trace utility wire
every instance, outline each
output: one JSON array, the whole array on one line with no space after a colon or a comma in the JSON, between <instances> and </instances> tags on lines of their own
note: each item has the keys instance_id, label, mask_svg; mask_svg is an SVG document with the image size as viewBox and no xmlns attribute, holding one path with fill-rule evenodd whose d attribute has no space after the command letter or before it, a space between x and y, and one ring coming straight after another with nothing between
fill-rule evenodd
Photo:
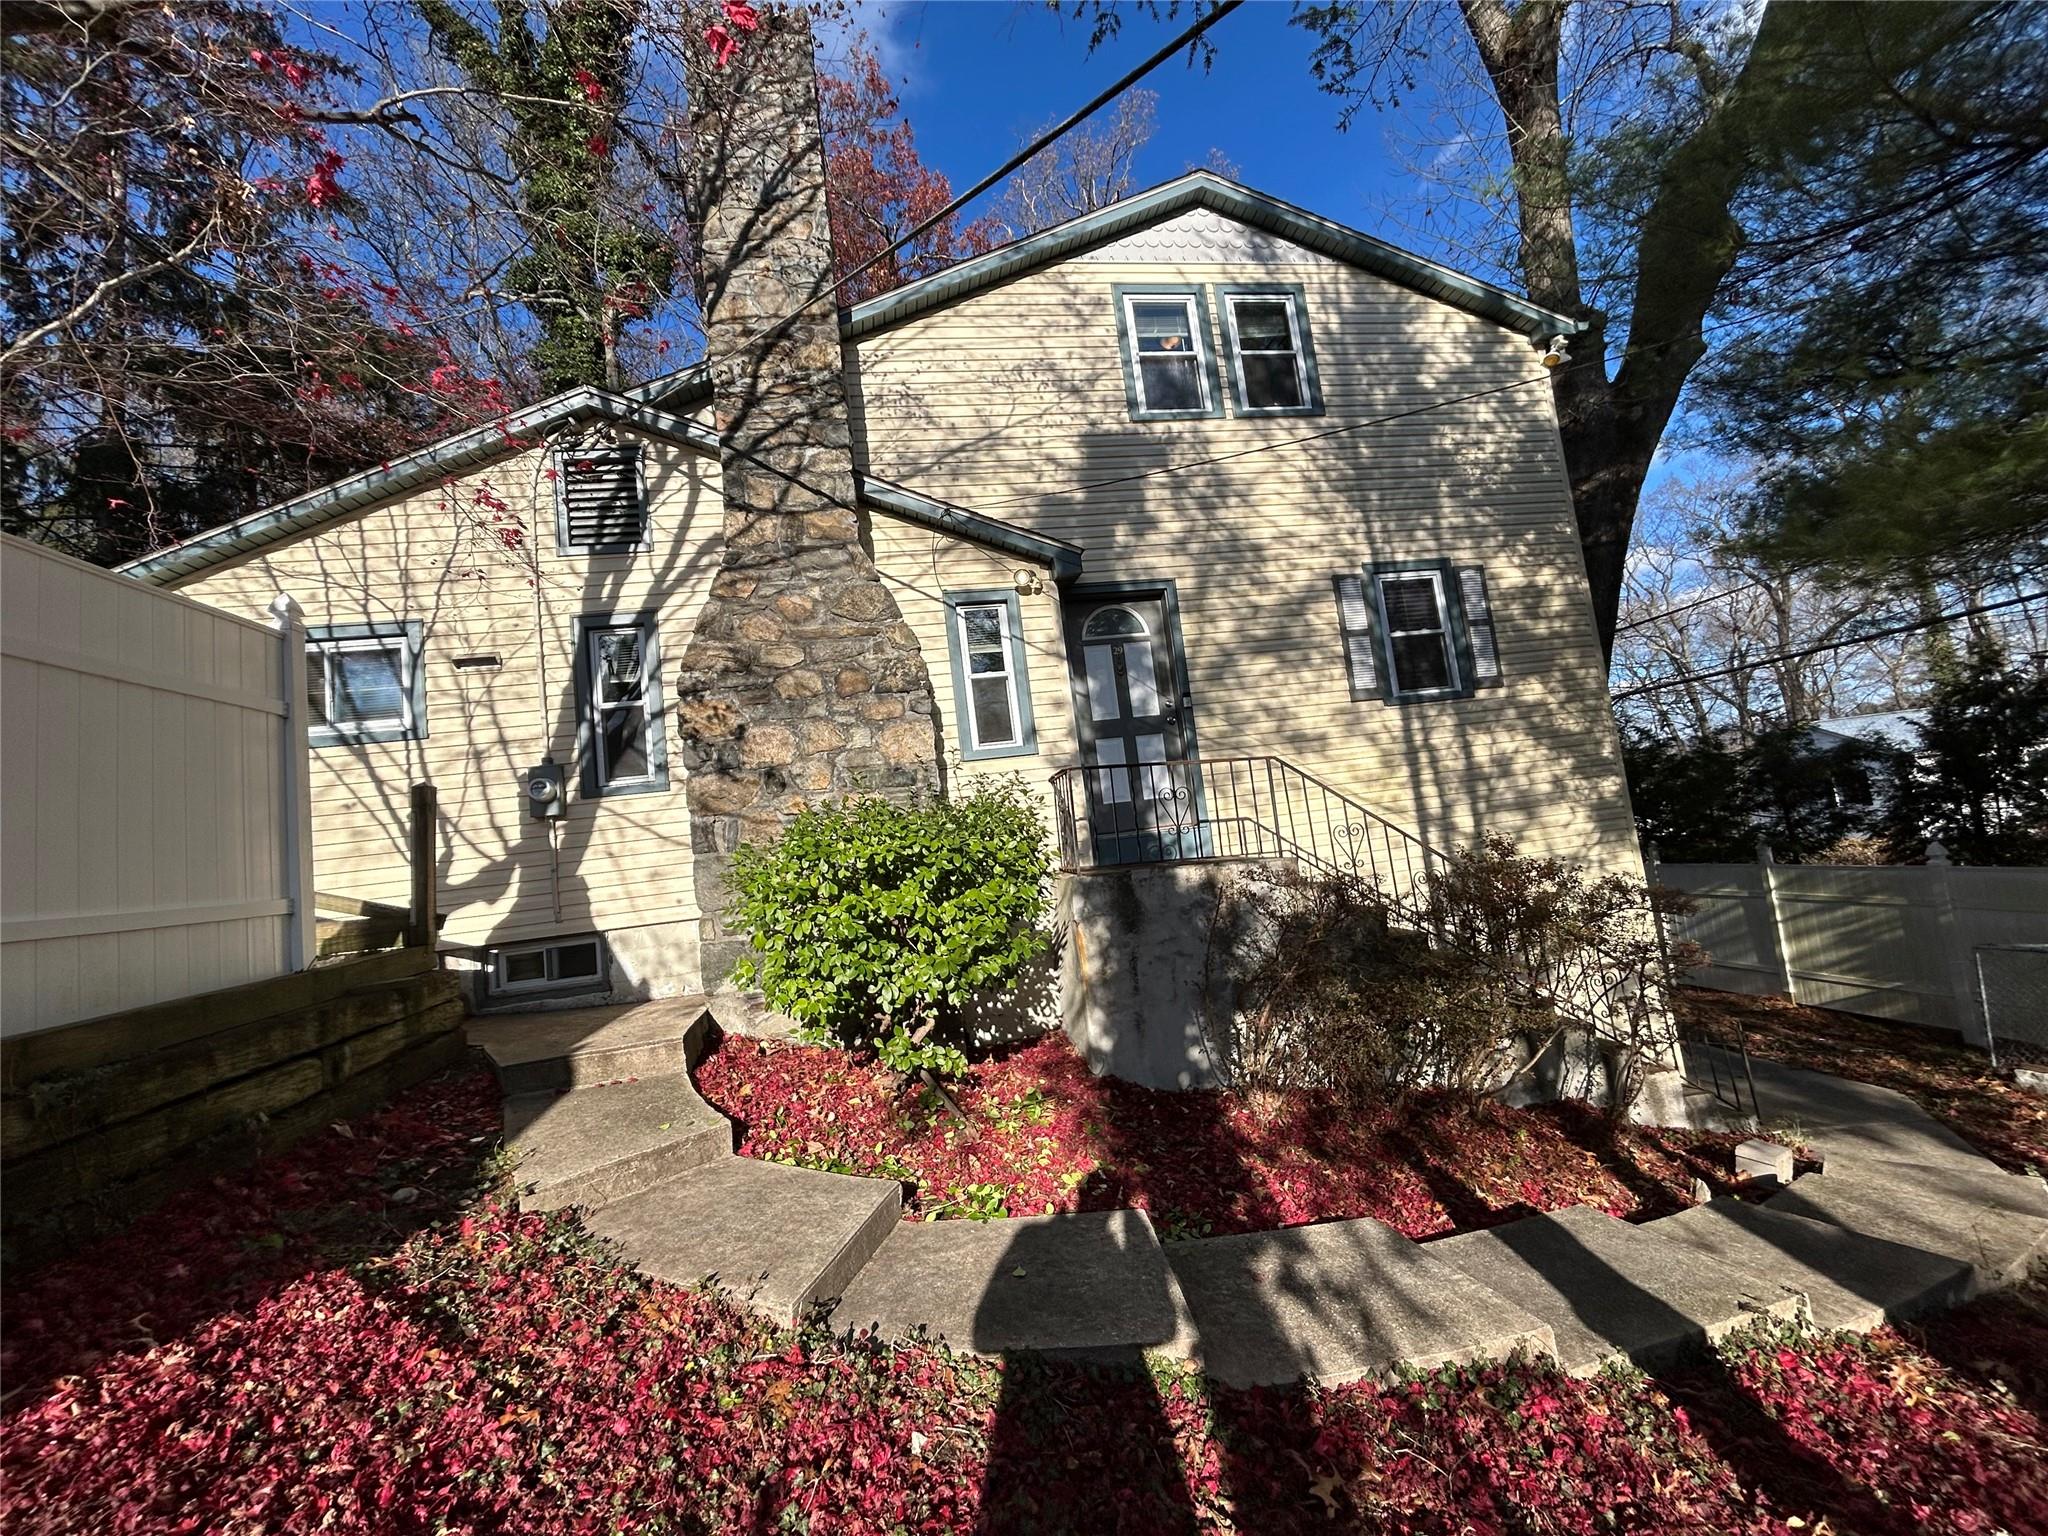
<instances>
[{"instance_id":1,"label":"utility wire","mask_svg":"<svg viewBox=\"0 0 2048 1536\"><path fill-rule=\"evenodd\" d=\"M1796 650L1767 655L1705 673L1683 673L1639 685L1611 694L1611 702L1617 702L1689 683L1697 683L1757 670L1775 663L1796 660L1901 635L1924 631L1954 620L1971 617L2048 598L2048 590L1986 604L1979 604L1920 620Z\"/></svg>"},{"instance_id":2,"label":"utility wire","mask_svg":"<svg viewBox=\"0 0 2048 1536\"><path fill-rule=\"evenodd\" d=\"M1149 73L1184 48L1189 48L1222 18L1241 6L1245 0L1218 0L1212 8L1174 38L1079 109L1041 133L1009 159L846 274L828 274L823 292L848 285L903 247L946 220L1120 96ZM798 308L762 325L721 356L706 359L699 366L709 368L729 359L798 315L821 295L815 289Z\"/></svg>"}]
</instances>

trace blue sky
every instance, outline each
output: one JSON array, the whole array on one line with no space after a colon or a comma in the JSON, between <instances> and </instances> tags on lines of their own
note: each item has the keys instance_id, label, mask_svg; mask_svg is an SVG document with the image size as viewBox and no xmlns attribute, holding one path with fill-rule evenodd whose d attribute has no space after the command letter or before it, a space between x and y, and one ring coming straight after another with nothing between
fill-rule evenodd
<instances>
[{"instance_id":1,"label":"blue sky","mask_svg":"<svg viewBox=\"0 0 2048 1536\"><path fill-rule=\"evenodd\" d=\"M1090 56L1087 22L1025 0L865 0L853 8L852 24L866 29L899 89L923 157L963 187L995 167L1041 125L1072 110L1148 55L1188 21L1188 12L1162 22L1132 12L1118 37ZM1288 23L1292 5L1255 0L1215 26L1216 59L1207 73L1178 59L1162 65L1144 82L1159 93L1157 133L1137 162L1141 186L1168 179L1220 148L1247 184L1405 244L1402 232L1381 228L1380 209L1403 185L1382 120L1364 114L1347 134L1336 130L1339 102L1317 90L1307 68L1314 38Z\"/></svg>"}]
</instances>

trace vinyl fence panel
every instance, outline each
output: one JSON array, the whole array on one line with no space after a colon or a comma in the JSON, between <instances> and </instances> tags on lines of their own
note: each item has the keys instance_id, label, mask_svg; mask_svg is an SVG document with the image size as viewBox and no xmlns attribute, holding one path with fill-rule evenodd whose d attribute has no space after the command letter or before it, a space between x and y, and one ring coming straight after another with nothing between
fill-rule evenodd
<instances>
[{"instance_id":1,"label":"vinyl fence panel","mask_svg":"<svg viewBox=\"0 0 2048 1536\"><path fill-rule=\"evenodd\" d=\"M16 538L0 537L0 990L0 1031L13 1035L279 974L302 965L312 886L297 838L303 822L303 689L293 692L294 657L303 643L289 624L273 629L134 582Z\"/></svg>"},{"instance_id":2,"label":"vinyl fence panel","mask_svg":"<svg viewBox=\"0 0 2048 1536\"><path fill-rule=\"evenodd\" d=\"M1962 1031L1972 1041L1985 1039L1975 957L1977 947L2048 943L2048 868L1957 868L1933 861L1925 866L1659 864L1653 878L1691 895L1698 910L1672 921L1670 932L1703 947L1710 961L1692 980L1718 990L1788 996L1803 1003Z\"/></svg>"}]
</instances>

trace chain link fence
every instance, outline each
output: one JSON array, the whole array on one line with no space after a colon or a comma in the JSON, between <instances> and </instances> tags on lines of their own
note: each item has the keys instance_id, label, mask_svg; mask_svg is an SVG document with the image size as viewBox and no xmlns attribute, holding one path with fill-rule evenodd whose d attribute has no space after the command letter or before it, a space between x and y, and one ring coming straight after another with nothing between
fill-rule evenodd
<instances>
[{"instance_id":1,"label":"chain link fence","mask_svg":"<svg viewBox=\"0 0 2048 1536\"><path fill-rule=\"evenodd\" d=\"M2048 944L1980 945L1974 951L1978 985L1993 1063L2048 1065Z\"/></svg>"}]
</instances>

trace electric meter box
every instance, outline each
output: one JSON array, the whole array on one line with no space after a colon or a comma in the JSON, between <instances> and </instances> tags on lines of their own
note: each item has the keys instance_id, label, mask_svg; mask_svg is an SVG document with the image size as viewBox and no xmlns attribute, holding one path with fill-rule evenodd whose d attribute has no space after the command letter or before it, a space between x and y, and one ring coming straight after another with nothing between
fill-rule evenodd
<instances>
[{"instance_id":1,"label":"electric meter box","mask_svg":"<svg viewBox=\"0 0 2048 1536\"><path fill-rule=\"evenodd\" d=\"M530 818L545 820L559 819L566 814L565 778L563 766L549 759L526 771L524 779L528 811Z\"/></svg>"}]
</instances>

